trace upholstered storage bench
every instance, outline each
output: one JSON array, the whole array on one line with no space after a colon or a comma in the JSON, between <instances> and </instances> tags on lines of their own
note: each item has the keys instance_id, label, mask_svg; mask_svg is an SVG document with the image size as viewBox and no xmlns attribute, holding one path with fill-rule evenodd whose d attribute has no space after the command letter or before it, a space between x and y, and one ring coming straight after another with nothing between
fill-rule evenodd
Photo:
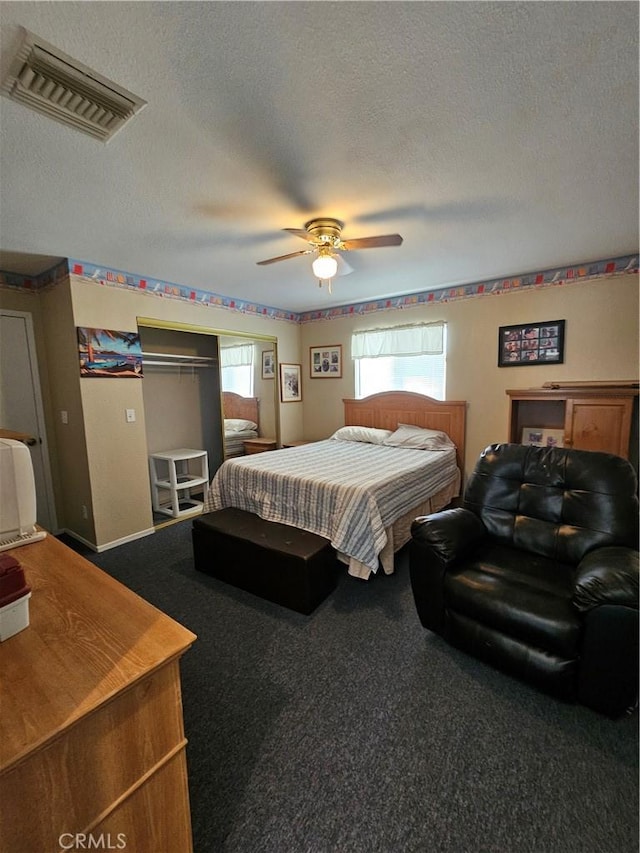
<instances>
[{"instance_id":1,"label":"upholstered storage bench","mask_svg":"<svg viewBox=\"0 0 640 853\"><path fill-rule=\"evenodd\" d=\"M307 615L311 613L335 588L340 567L329 541L315 534L286 525L265 520L255 515L236 508L226 508L199 516L193 520L192 533L195 568L260 597Z\"/></svg>"}]
</instances>

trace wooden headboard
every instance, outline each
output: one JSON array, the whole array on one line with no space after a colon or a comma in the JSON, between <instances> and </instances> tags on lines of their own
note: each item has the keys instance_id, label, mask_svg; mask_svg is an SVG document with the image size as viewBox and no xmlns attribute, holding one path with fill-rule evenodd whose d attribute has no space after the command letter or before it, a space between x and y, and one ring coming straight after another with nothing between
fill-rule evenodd
<instances>
[{"instance_id":1,"label":"wooden headboard","mask_svg":"<svg viewBox=\"0 0 640 853\"><path fill-rule=\"evenodd\" d=\"M259 398L255 397L244 397L233 392L223 391L222 394L223 416L224 419L234 418L250 420L254 422L259 426Z\"/></svg>"},{"instance_id":2,"label":"wooden headboard","mask_svg":"<svg viewBox=\"0 0 640 853\"><path fill-rule=\"evenodd\" d=\"M451 438L457 449L457 463L460 471L464 472L466 411L467 401L440 401L414 392L393 391L376 394L362 399L343 399L345 425L357 425L394 430L399 423L411 424L425 428L443 431Z\"/></svg>"}]
</instances>

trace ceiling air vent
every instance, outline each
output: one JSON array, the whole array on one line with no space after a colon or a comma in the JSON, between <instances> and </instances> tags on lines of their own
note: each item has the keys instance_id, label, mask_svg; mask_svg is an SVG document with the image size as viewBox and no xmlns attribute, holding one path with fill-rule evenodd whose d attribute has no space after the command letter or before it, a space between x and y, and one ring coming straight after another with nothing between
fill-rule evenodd
<instances>
[{"instance_id":1,"label":"ceiling air vent","mask_svg":"<svg viewBox=\"0 0 640 853\"><path fill-rule=\"evenodd\" d=\"M96 138L107 141L131 118L146 105L145 101L60 51L52 45L25 29L25 37L2 88L5 94L33 109Z\"/></svg>"}]
</instances>

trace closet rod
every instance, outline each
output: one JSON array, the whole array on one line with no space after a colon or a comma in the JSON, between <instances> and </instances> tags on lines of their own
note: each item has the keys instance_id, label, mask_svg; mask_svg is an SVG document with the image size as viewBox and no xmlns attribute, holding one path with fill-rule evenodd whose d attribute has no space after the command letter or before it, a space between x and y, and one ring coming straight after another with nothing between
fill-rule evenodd
<instances>
[{"instance_id":1,"label":"closet rod","mask_svg":"<svg viewBox=\"0 0 640 853\"><path fill-rule=\"evenodd\" d=\"M212 365L200 363L165 361L145 361L143 358L143 365L150 368L161 366L166 366L176 368L210 368Z\"/></svg>"},{"instance_id":2,"label":"closet rod","mask_svg":"<svg viewBox=\"0 0 640 853\"><path fill-rule=\"evenodd\" d=\"M143 364L150 366L205 367L214 366L216 363L216 359L210 357L181 355L169 353L159 353L153 352L149 353L143 352Z\"/></svg>"}]
</instances>

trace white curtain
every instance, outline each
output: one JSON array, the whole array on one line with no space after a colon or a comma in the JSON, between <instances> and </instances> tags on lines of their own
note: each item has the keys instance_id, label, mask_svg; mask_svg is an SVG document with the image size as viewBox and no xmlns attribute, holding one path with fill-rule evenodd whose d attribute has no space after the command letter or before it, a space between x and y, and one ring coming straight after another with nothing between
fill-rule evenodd
<instances>
[{"instance_id":1,"label":"white curtain","mask_svg":"<svg viewBox=\"0 0 640 853\"><path fill-rule=\"evenodd\" d=\"M221 367L228 367L247 366L253 364L253 355L254 347L252 343L247 345L236 345L229 347L225 347L221 348L220 353Z\"/></svg>"},{"instance_id":2,"label":"white curtain","mask_svg":"<svg viewBox=\"0 0 640 853\"><path fill-rule=\"evenodd\" d=\"M356 332L352 335L351 354L354 359L410 355L439 355L443 353L444 347L444 322L407 326Z\"/></svg>"}]
</instances>

